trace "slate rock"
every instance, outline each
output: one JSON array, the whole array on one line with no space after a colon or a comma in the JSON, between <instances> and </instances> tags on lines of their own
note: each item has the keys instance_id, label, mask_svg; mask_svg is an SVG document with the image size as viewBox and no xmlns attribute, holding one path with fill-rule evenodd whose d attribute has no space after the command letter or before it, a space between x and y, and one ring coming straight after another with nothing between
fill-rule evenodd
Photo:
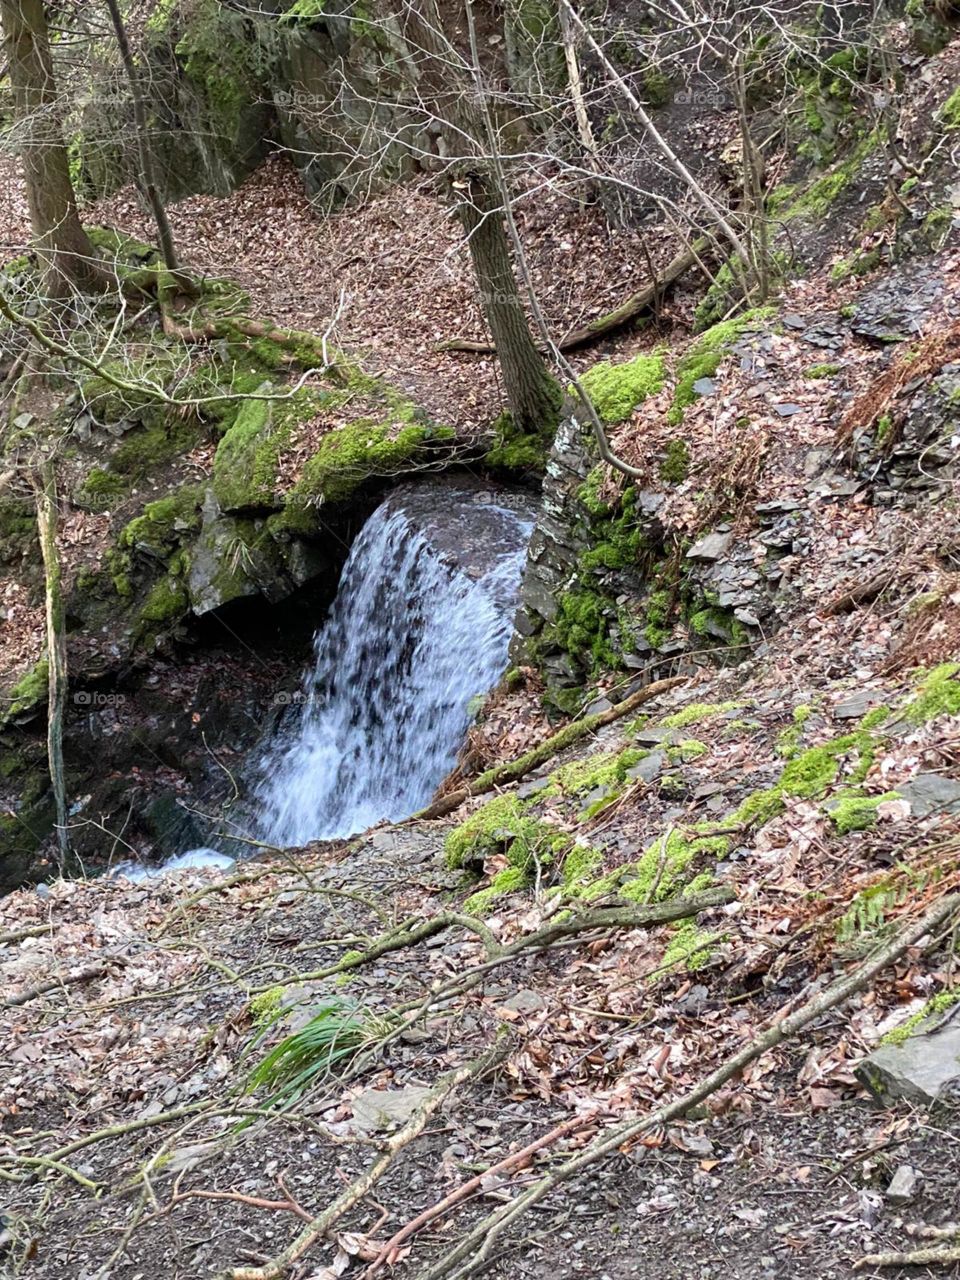
<instances>
[{"instance_id":1,"label":"slate rock","mask_svg":"<svg viewBox=\"0 0 960 1280\"><path fill-rule=\"evenodd\" d=\"M406 1123L420 1107L431 1091L428 1087L409 1086L398 1089L388 1090L367 1089L353 1101L353 1120L359 1129L369 1133L397 1128Z\"/></svg>"},{"instance_id":2,"label":"slate rock","mask_svg":"<svg viewBox=\"0 0 960 1280\"><path fill-rule=\"evenodd\" d=\"M955 814L960 812L960 782L938 773L921 773L909 782L898 786L897 790L902 797L910 803L912 815L921 819L936 813Z\"/></svg>"},{"instance_id":3,"label":"slate rock","mask_svg":"<svg viewBox=\"0 0 960 1280\"><path fill-rule=\"evenodd\" d=\"M842 719L859 720L882 701L880 694L875 690L865 689L857 692L834 707L833 712L834 719Z\"/></svg>"},{"instance_id":4,"label":"slate rock","mask_svg":"<svg viewBox=\"0 0 960 1280\"><path fill-rule=\"evenodd\" d=\"M659 776L663 768L667 758L664 752L658 751L653 751L626 771L626 778L633 780L638 780L649 783Z\"/></svg>"},{"instance_id":5,"label":"slate rock","mask_svg":"<svg viewBox=\"0 0 960 1280\"><path fill-rule=\"evenodd\" d=\"M921 1176L918 1170L909 1165L905 1164L899 1166L895 1172L884 1194L886 1199L892 1204L903 1205L908 1204L914 1199Z\"/></svg>"},{"instance_id":6,"label":"slate rock","mask_svg":"<svg viewBox=\"0 0 960 1280\"><path fill-rule=\"evenodd\" d=\"M868 1056L855 1070L855 1074L862 1084L884 1102L904 1100L928 1107L937 1102L960 1096L960 1024L952 1024L932 1033L912 1036L901 1043L882 1045Z\"/></svg>"},{"instance_id":7,"label":"slate rock","mask_svg":"<svg viewBox=\"0 0 960 1280\"><path fill-rule=\"evenodd\" d=\"M733 538L732 533L710 533L693 544L686 553L686 559L713 561L719 560L726 552L730 546Z\"/></svg>"}]
</instances>

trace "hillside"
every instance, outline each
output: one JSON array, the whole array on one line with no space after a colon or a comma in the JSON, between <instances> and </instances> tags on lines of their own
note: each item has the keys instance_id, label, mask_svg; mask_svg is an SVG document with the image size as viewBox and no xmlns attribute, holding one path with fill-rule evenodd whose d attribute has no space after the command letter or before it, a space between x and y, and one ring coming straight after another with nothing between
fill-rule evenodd
<instances>
[{"instance_id":1,"label":"hillside","mask_svg":"<svg viewBox=\"0 0 960 1280\"><path fill-rule=\"evenodd\" d=\"M956 464L960 427L960 41L952 7L911 1L901 13L761 6L750 20L705 6L669 20L628 3L589 7L298 4L214 8L200 1L121 6L151 108L149 142L180 262L164 258L117 50L85 12L68 18L82 55L53 43L69 168L99 285L57 294L36 226L21 100L1 87L3 473L0 482L0 975L0 1267L37 1280L307 1280L460 1277L733 1278L960 1275L960 984L960 539ZM292 844L276 814L296 808L314 838ZM60 733L68 822L60 822L53 740ZM495 688L469 686L472 662L503 674ZM52 475L54 549L40 537Z\"/></svg>"}]
</instances>

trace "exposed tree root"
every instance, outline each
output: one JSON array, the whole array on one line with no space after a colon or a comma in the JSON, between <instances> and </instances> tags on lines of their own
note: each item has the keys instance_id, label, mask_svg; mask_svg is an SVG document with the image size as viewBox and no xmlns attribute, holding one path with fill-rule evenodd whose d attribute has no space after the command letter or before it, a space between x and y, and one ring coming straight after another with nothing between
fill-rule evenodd
<instances>
[{"instance_id":1,"label":"exposed tree root","mask_svg":"<svg viewBox=\"0 0 960 1280\"><path fill-rule=\"evenodd\" d=\"M624 906L600 908L577 915L549 921L534 932L523 935L506 947L501 946L488 928L475 918L454 913L441 913L417 924L408 921L376 941L367 949L313 972L298 974L286 980L255 990L253 994L279 986L320 981L331 976L356 969L391 952L420 943L454 926L462 927L479 936L486 947L487 959L481 966L468 970L454 979L454 986L480 972L508 961L524 951L544 949L563 939L590 932L653 927L691 917L701 912L733 901L735 893L728 885L685 896L668 899L660 903L638 907Z\"/></svg>"},{"instance_id":2,"label":"exposed tree root","mask_svg":"<svg viewBox=\"0 0 960 1280\"><path fill-rule=\"evenodd\" d=\"M641 689L608 709L572 722L537 746L515 759L495 766L478 776L472 783L440 797L405 822L411 822L441 817L458 808L465 800L490 791L503 784L520 780L533 769L557 754L568 746L600 728L628 714L644 703L685 682L688 678L678 676L657 681Z\"/></svg>"},{"instance_id":3,"label":"exposed tree root","mask_svg":"<svg viewBox=\"0 0 960 1280\"><path fill-rule=\"evenodd\" d=\"M432 1116L462 1084L482 1077L499 1064L507 1054L512 1039L502 1033L499 1042L475 1060L444 1075L431 1090L410 1120L398 1131L385 1140L383 1153L365 1172L351 1182L337 1198L322 1213L312 1220L281 1254L263 1266L254 1268L240 1267L221 1272L216 1280L275 1280L371 1190L390 1166L398 1154L421 1134Z\"/></svg>"},{"instance_id":4,"label":"exposed tree root","mask_svg":"<svg viewBox=\"0 0 960 1280\"><path fill-rule=\"evenodd\" d=\"M699 262L708 245L707 240L701 239L676 255L652 282L630 296L616 308L586 325L568 333L557 344L559 351L565 352L587 344L623 326L642 312L656 305L664 290ZM437 350L487 354L495 353L494 345L488 342L456 337L438 345Z\"/></svg>"},{"instance_id":5,"label":"exposed tree root","mask_svg":"<svg viewBox=\"0 0 960 1280\"><path fill-rule=\"evenodd\" d=\"M866 986L873 978L909 948L960 911L960 894L946 897L888 941L849 974L834 981L827 988L747 1043L689 1092L653 1112L622 1121L508 1203L487 1216L434 1264L417 1274L417 1280L438 1280L452 1274L455 1280L460 1280L478 1271L487 1260L495 1242L505 1228L562 1183L589 1166L610 1155L644 1133L681 1116L702 1102L758 1057L788 1039Z\"/></svg>"}]
</instances>

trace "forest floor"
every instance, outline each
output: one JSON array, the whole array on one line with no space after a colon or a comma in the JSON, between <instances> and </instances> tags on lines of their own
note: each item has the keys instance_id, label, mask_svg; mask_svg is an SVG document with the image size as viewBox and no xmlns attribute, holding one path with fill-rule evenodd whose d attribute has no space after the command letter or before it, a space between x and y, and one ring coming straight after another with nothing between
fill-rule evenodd
<instances>
[{"instance_id":1,"label":"forest floor","mask_svg":"<svg viewBox=\"0 0 960 1280\"><path fill-rule=\"evenodd\" d=\"M759 359L730 358L683 422L695 468L670 494L663 518L695 534L698 492L728 474L743 542L755 538L748 515L766 500L795 502L809 523L805 553L793 557L782 624L737 669L703 669L644 709L646 721L611 724L520 784L540 823L600 852L606 875L705 823L731 840L709 872L733 899L700 915L709 943L671 961L671 927L603 929L492 965L488 948L520 941L585 899L561 893L550 865L521 891L493 899L482 917L489 935L454 920L447 930L344 971L343 961L401 923L457 908L506 868L505 855L489 854L472 880L445 865L444 842L475 804L445 820L379 828L354 841L252 862L225 879L188 871L148 883L59 881L0 901L0 1163L3 1261L11 1274L50 1280L173 1280L247 1273L278 1254L396 1139L446 1073L479 1060L503 1033L504 1059L478 1083L464 1081L364 1194L287 1271L299 1280L393 1274L424 1280L467 1230L619 1122L681 1096L735 1051L818 991L960 880L960 817L951 808L883 797L922 778L956 779L960 737L954 686L931 716L896 716L920 696L911 667L957 656L957 508L880 506L836 455L837 429L846 407L886 369L890 354L841 323L861 281L831 292L822 276L791 286ZM959 1216L960 1134L955 1111L877 1106L852 1074L860 1058L937 994L956 990L955 946L923 938L846 1002L744 1068L692 1114L653 1128L561 1185L493 1242L488 1275L523 1278L848 1277L861 1255L910 1247ZM224 202L198 197L171 210L192 262L215 274L229 267L279 321L321 328L346 289L341 338L415 393L433 413L486 423L499 402L491 361L437 355L434 344L455 332L480 333L464 260L444 209L425 192L396 192L324 230L278 160ZM365 1029L361 1051L280 1112L248 1076L267 1048L330 1000L350 1001ZM537 272L549 282L552 262L583 253L584 280L549 295L553 323L569 327L619 302L638 273L628 245L613 252L586 214L572 230L544 202ZM792 757L851 734L879 706L891 708L865 760L851 743L817 793L785 796L782 810L755 826L733 818L740 803L775 783ZM558 764L652 746L659 732L674 751L671 786L639 776L598 812L573 788L543 786ZM535 682L493 699L471 746L487 762L516 755L546 731ZM653 397L617 435L616 446L639 461L662 445L664 403ZM397 1247L393 1268L375 1266L384 1244L420 1212L479 1175L467 1198ZM923 317L923 335L953 323L960 259L945 251L936 262L942 301ZM828 806L854 785L879 802L876 826L841 831ZM146 236L141 213L121 194L96 216ZM960 1264L931 1268L865 1267L865 1276L960 1275ZM563 1123L566 1131L506 1172L486 1172ZM889 1196L892 1174L906 1164L921 1176L905 1203ZM647 334L588 354L632 354ZM860 603L854 589L873 578L885 584ZM824 360L833 372L810 380L809 365ZM291 264L283 250L292 237L304 250ZM438 1005L435 988L450 984L456 997ZM748 433L739 426L745 402L754 408ZM682 715L683 739L663 721Z\"/></svg>"},{"instance_id":2,"label":"forest floor","mask_svg":"<svg viewBox=\"0 0 960 1280\"><path fill-rule=\"evenodd\" d=\"M346 974L335 966L409 918L419 922L456 907L475 887L444 865L444 839L463 817L380 828L354 841L290 852L282 861L253 861L225 878L184 871L148 883L62 881L0 902L0 934L39 931L0 947L4 1076L0 1084L0 1152L11 1276L185 1280L265 1262L363 1173L445 1073L488 1052L498 1027L512 1033L504 1061L483 1083L462 1085L376 1183L287 1273L301 1278L362 1277L385 1242L428 1206L561 1124L570 1126L532 1163L483 1179L466 1201L399 1248L393 1275L420 1277L477 1221L613 1125L681 1094L918 910L956 883L960 819L890 803L876 830L840 834L828 816L829 798L845 789L840 775L825 798L797 799L716 865L716 882L734 889L735 902L702 913L701 926L718 941L696 966L663 963L671 928L601 931L496 965L480 984L442 1003L435 991L487 963L484 940L456 924L419 944L393 950ZM495 1243L489 1274L505 1277L707 1277L845 1277L862 1254L915 1246L915 1228L943 1228L960 1204L960 1132L954 1112L876 1106L851 1073L865 1051L954 981L949 953L918 946L798 1039L755 1060L689 1117L659 1126L562 1186ZM547 798L540 817L604 850L606 871L636 857L657 833L713 822L767 781L785 725L777 651L749 671L721 672L664 694L641 731L619 722L542 767L526 785L535 790L559 763L623 749L679 711L713 707L687 728L707 749L683 767L683 803L640 780L607 812L586 821L567 797ZM369 1027L361 1054L278 1113L248 1075L280 1031L295 1031L329 999L350 1002ZM894 788L923 772L954 769L960 719L948 715L895 728L872 765L867 786ZM501 898L482 917L503 946L550 922L560 901L545 886ZM823 742L850 728L849 705L861 682L814 675L807 686L817 705L803 742ZM937 850L943 876L915 879L911 894L891 896L881 919L849 925L858 894L886 882L897 859L918 870L928 850ZM875 700L897 707L917 697L910 678L869 682ZM908 1164L920 1177L906 1204L886 1196L894 1170ZM430 1008L398 1035L397 1009L416 1009L429 995Z\"/></svg>"}]
</instances>

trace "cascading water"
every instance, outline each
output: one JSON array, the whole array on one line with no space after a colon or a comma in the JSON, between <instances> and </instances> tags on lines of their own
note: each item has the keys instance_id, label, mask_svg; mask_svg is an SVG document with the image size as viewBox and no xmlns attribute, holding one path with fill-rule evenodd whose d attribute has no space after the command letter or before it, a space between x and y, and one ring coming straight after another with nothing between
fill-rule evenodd
<instances>
[{"instance_id":1,"label":"cascading water","mask_svg":"<svg viewBox=\"0 0 960 1280\"><path fill-rule=\"evenodd\" d=\"M472 699L490 690L504 670L526 546L533 528L530 513L499 505L484 493L433 485L399 490L377 509L352 547L330 615L314 639L315 663L304 679L298 708L260 758L254 793L261 838L279 847L350 835L384 819L399 820L425 805L454 762L470 721Z\"/></svg>"}]
</instances>

